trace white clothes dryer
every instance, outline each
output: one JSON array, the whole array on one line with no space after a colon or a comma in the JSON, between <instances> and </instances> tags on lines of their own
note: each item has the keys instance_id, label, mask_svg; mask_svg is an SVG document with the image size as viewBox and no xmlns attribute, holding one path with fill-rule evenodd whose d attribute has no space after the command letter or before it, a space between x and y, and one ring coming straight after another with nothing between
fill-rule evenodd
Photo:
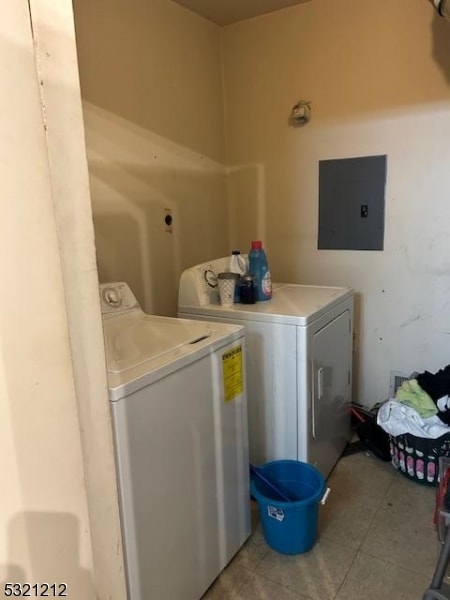
<instances>
[{"instance_id":1,"label":"white clothes dryer","mask_svg":"<svg viewBox=\"0 0 450 600\"><path fill-rule=\"evenodd\" d=\"M193 266L182 273L179 286L178 313L180 317L239 324L245 326L247 346L248 409L251 463L258 464L280 459L291 459L305 461L317 467L327 477L350 439L350 409L352 381L352 352L353 290L348 287L330 287L274 283L272 300L248 304L236 304L230 308L221 307L215 278L219 272L227 270L229 257Z\"/></svg>"},{"instance_id":2,"label":"white clothes dryer","mask_svg":"<svg viewBox=\"0 0 450 600\"><path fill-rule=\"evenodd\" d=\"M147 315L141 310L127 283L102 283L100 290L107 364L108 382L115 446L121 519L129 600L198 600L250 535L249 469L244 330L238 326Z\"/></svg>"}]
</instances>

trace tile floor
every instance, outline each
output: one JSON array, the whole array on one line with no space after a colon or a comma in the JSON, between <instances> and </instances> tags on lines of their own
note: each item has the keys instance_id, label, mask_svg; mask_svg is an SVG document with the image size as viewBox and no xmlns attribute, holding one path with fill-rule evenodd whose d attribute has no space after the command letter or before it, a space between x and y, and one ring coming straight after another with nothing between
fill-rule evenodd
<instances>
[{"instance_id":1,"label":"tile floor","mask_svg":"<svg viewBox=\"0 0 450 600\"><path fill-rule=\"evenodd\" d=\"M325 506L320 506L319 533L317 542L311 552L294 556L282 555L272 550L266 543L262 533L256 504L252 503L252 535L241 550L204 596L204 600L377 600L387 599L406 600L421 599L423 593L430 583L440 548L433 522L435 490L410 481L394 469L390 463L383 462L364 451L341 458L327 481L331 491Z\"/></svg>"}]
</instances>

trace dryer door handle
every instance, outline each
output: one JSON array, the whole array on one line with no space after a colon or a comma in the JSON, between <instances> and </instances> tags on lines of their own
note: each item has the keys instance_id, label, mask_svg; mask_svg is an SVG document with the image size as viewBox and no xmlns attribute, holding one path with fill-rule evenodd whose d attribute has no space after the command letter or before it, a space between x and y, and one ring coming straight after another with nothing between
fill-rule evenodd
<instances>
[{"instance_id":1,"label":"dryer door handle","mask_svg":"<svg viewBox=\"0 0 450 600\"><path fill-rule=\"evenodd\" d=\"M323 396L324 384L324 367L322 366L318 369L317 374L317 400L321 400Z\"/></svg>"},{"instance_id":2,"label":"dryer door handle","mask_svg":"<svg viewBox=\"0 0 450 600\"><path fill-rule=\"evenodd\" d=\"M323 395L324 387L324 367L322 366L317 369L316 375L316 383L313 395L312 406L312 436L314 440L316 437L316 418L318 414L319 410L319 405L315 404L321 401Z\"/></svg>"}]
</instances>

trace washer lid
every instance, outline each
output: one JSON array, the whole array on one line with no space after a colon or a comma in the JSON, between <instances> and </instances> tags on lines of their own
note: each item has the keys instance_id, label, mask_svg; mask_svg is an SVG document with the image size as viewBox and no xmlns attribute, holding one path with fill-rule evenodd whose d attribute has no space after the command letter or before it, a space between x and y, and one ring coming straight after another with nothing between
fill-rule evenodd
<instances>
[{"instance_id":1,"label":"washer lid","mask_svg":"<svg viewBox=\"0 0 450 600\"><path fill-rule=\"evenodd\" d=\"M115 399L148 384L226 343L243 335L243 328L237 325L214 323L167 317L148 315L140 311L132 311L103 320L108 382L111 400ZM133 381L133 386L116 393L111 395L111 388L122 388Z\"/></svg>"},{"instance_id":2,"label":"washer lid","mask_svg":"<svg viewBox=\"0 0 450 600\"><path fill-rule=\"evenodd\" d=\"M223 307L218 304L210 304L203 306L192 306L180 305L178 311L180 315L202 315L220 318L274 322L305 326L319 317L338 304L353 296L353 289L348 287L313 286L294 284L274 284L272 299L249 305L241 304L236 304L231 308Z\"/></svg>"}]
</instances>

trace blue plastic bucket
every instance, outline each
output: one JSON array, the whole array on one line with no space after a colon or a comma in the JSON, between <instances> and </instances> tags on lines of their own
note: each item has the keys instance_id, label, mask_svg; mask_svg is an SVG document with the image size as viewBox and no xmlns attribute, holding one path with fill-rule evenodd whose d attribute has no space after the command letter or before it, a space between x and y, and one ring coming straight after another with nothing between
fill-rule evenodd
<instances>
[{"instance_id":1,"label":"blue plastic bucket","mask_svg":"<svg viewBox=\"0 0 450 600\"><path fill-rule=\"evenodd\" d=\"M281 501L278 496L270 487L257 477L251 476L251 495L257 500L265 540L272 549L284 554L299 554L309 551L317 541L318 525L318 506L324 495L326 488L325 480L321 473L312 465L300 461L290 460L280 460L267 463L258 467L265 477L287 492L288 498L294 498L291 502Z\"/></svg>"}]
</instances>

